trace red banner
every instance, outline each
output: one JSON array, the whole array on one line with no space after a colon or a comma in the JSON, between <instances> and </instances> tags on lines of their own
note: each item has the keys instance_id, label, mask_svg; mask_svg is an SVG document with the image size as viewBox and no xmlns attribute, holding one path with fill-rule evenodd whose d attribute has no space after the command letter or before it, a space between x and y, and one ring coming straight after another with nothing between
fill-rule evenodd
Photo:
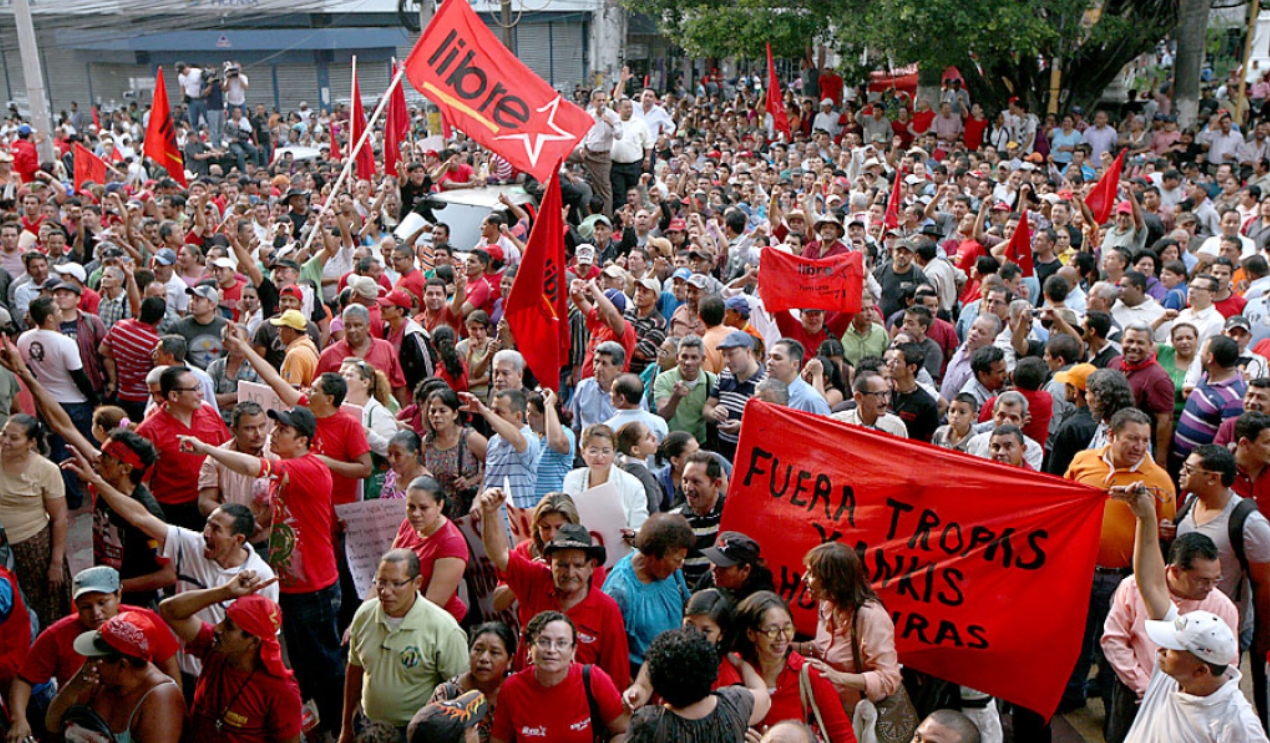
<instances>
[{"instance_id":1,"label":"red banner","mask_svg":"<svg viewBox=\"0 0 1270 743\"><path fill-rule=\"evenodd\" d=\"M787 141L792 141L791 127L785 107L781 97L780 88L769 41L766 45L769 77L766 98L766 113L771 114L773 118L773 127L775 131L784 133Z\"/></svg>"},{"instance_id":2,"label":"red banner","mask_svg":"<svg viewBox=\"0 0 1270 743\"><path fill-rule=\"evenodd\" d=\"M182 156L176 142L176 138L161 66L157 72L151 112L147 127L143 153L165 169L170 176L183 186L187 186Z\"/></svg>"},{"instance_id":3,"label":"red banner","mask_svg":"<svg viewBox=\"0 0 1270 743\"><path fill-rule=\"evenodd\" d=\"M1100 534L1105 494L1094 488L753 400L747 406L720 529L743 532L759 541L780 593L791 605L799 631L812 634L817 624L815 604L802 579L804 554L820 543L837 540L854 547L863 559L865 571L893 619L900 662L919 670L1009 700L1046 715L1055 709L1080 650Z\"/></svg>"},{"instance_id":4,"label":"red banner","mask_svg":"<svg viewBox=\"0 0 1270 743\"><path fill-rule=\"evenodd\" d=\"M73 149L73 168L74 190L78 192L81 188L83 183L90 182L105 185L108 167L106 163L92 152L75 142Z\"/></svg>"},{"instance_id":5,"label":"red banner","mask_svg":"<svg viewBox=\"0 0 1270 743\"><path fill-rule=\"evenodd\" d=\"M857 252L815 260L801 257L771 248L766 248L761 252L758 279L758 291L767 311L774 312L791 309L815 309L853 313L861 311L864 279L863 256Z\"/></svg>"},{"instance_id":6,"label":"red banner","mask_svg":"<svg viewBox=\"0 0 1270 743\"><path fill-rule=\"evenodd\" d=\"M1125 150L1122 150L1102 177L1085 198L1085 203L1094 215L1097 225L1105 224L1111 217L1116 201L1122 171Z\"/></svg>"},{"instance_id":7,"label":"red banner","mask_svg":"<svg viewBox=\"0 0 1270 743\"><path fill-rule=\"evenodd\" d=\"M439 107L442 117L484 146L502 156L518 169L545 183L556 165L570 154L576 144L595 122L585 111L570 103L504 47L466 1L443 2L406 61L408 78L416 89Z\"/></svg>"},{"instance_id":8,"label":"red banner","mask_svg":"<svg viewBox=\"0 0 1270 743\"><path fill-rule=\"evenodd\" d=\"M902 169L897 167L893 184L892 190L888 199L883 221L883 225L886 230L897 228L899 224L899 215L901 196L901 191L903 174Z\"/></svg>"},{"instance_id":9,"label":"red banner","mask_svg":"<svg viewBox=\"0 0 1270 743\"><path fill-rule=\"evenodd\" d=\"M558 175L553 175L547 182L538 217L533 226L514 282L506 301L504 314L527 364L541 385L559 391L560 370L567 359L569 351L569 330L564 271L565 264L564 225ZM558 167L558 161L551 166Z\"/></svg>"}]
</instances>

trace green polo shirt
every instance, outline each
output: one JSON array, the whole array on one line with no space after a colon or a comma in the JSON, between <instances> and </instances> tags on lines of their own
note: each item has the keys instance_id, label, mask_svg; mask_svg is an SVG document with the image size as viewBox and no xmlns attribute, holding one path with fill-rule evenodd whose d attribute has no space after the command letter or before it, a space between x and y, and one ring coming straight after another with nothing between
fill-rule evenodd
<instances>
[{"instance_id":1,"label":"green polo shirt","mask_svg":"<svg viewBox=\"0 0 1270 743\"><path fill-rule=\"evenodd\" d=\"M675 414L668 422L669 431L681 430L692 434L702 446L706 443L707 429L703 413L704 406L711 393L717 390L717 376L703 369L698 374L695 385L691 387L689 394L680 400ZM671 397L675 384L682 380L682 374L677 366L658 375L654 383L654 401L657 409Z\"/></svg>"},{"instance_id":2,"label":"green polo shirt","mask_svg":"<svg viewBox=\"0 0 1270 743\"><path fill-rule=\"evenodd\" d=\"M872 323L867 334L861 334L856 331L854 325L849 325L846 331L841 338L845 353L843 357L854 366L863 358L870 356L881 357L889 344L890 338L885 328L880 324Z\"/></svg>"},{"instance_id":3,"label":"green polo shirt","mask_svg":"<svg viewBox=\"0 0 1270 743\"><path fill-rule=\"evenodd\" d=\"M368 599L358 609L350 627L349 664L362 667L364 674L361 701L366 716L373 721L405 727L419 709L426 705L437 685L467 670L469 665L466 635L451 614L420 596L394 629L377 598Z\"/></svg>"}]
</instances>

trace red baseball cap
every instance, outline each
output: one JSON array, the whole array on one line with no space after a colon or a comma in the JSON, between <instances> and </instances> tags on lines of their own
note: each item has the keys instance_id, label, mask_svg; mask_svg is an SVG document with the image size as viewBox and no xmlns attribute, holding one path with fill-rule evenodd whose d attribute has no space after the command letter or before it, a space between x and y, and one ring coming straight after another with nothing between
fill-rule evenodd
<instances>
[{"instance_id":1,"label":"red baseball cap","mask_svg":"<svg viewBox=\"0 0 1270 743\"><path fill-rule=\"evenodd\" d=\"M280 290L279 297L291 297L301 301L303 301L303 294L300 288L295 285L291 285Z\"/></svg>"},{"instance_id":2,"label":"red baseball cap","mask_svg":"<svg viewBox=\"0 0 1270 743\"><path fill-rule=\"evenodd\" d=\"M670 221L667 227L667 232L676 231L680 231L682 232L687 230L686 221L680 218L675 218Z\"/></svg>"},{"instance_id":3,"label":"red baseball cap","mask_svg":"<svg viewBox=\"0 0 1270 743\"><path fill-rule=\"evenodd\" d=\"M98 630L81 633L73 643L74 651L85 657L100 657L118 655L124 655L149 661L154 658L156 628L154 622L146 615L139 612L127 611L116 615L109 620Z\"/></svg>"},{"instance_id":4,"label":"red baseball cap","mask_svg":"<svg viewBox=\"0 0 1270 743\"><path fill-rule=\"evenodd\" d=\"M377 300L378 304L383 307L394 306L409 310L413 307L412 295L404 289L396 289L389 292L386 296L382 297Z\"/></svg>"},{"instance_id":5,"label":"red baseball cap","mask_svg":"<svg viewBox=\"0 0 1270 743\"><path fill-rule=\"evenodd\" d=\"M1127 200L1119 202L1115 208L1115 213L1120 214L1122 213L1127 214L1132 214L1133 210L1131 204Z\"/></svg>"}]
</instances>

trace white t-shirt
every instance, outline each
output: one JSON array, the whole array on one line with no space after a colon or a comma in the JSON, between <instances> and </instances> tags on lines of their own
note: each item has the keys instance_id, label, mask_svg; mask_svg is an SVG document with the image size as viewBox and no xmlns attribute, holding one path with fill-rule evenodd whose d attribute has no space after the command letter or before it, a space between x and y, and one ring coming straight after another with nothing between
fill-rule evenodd
<instances>
[{"instance_id":1,"label":"white t-shirt","mask_svg":"<svg viewBox=\"0 0 1270 743\"><path fill-rule=\"evenodd\" d=\"M74 383L71 372L83 369L78 346L73 339L53 331L38 329L33 329L20 334L18 346L22 358L36 377L60 403L71 404L87 402L87 398Z\"/></svg>"},{"instance_id":2,"label":"white t-shirt","mask_svg":"<svg viewBox=\"0 0 1270 743\"><path fill-rule=\"evenodd\" d=\"M1226 681L1218 691L1205 697L1199 697L1182 692L1177 681L1162 671L1157 663L1134 722L1124 743L1236 743L1268 740L1251 705L1240 689L1241 675L1235 666L1229 667L1225 675ZM1171 605L1165 621L1171 621L1179 615L1176 605Z\"/></svg>"},{"instance_id":3,"label":"white t-shirt","mask_svg":"<svg viewBox=\"0 0 1270 743\"><path fill-rule=\"evenodd\" d=\"M1200 255L1205 255L1218 257L1222 236L1213 236L1206 239L1201 245L1197 252ZM1240 258L1241 261L1255 255L1257 251L1255 242L1251 239L1241 235L1236 235L1240 242L1242 252Z\"/></svg>"},{"instance_id":4,"label":"white t-shirt","mask_svg":"<svg viewBox=\"0 0 1270 743\"><path fill-rule=\"evenodd\" d=\"M178 74L178 82L184 94L195 99L201 93L203 71L201 68L193 67L189 67L185 73Z\"/></svg>"},{"instance_id":5,"label":"white t-shirt","mask_svg":"<svg viewBox=\"0 0 1270 743\"><path fill-rule=\"evenodd\" d=\"M227 584L244 570L251 570L259 577L267 580L274 577L274 572L253 548L247 547L248 557L242 566L226 569L204 556L206 543L201 533L175 526L169 525L164 545L162 557L174 565L177 578L176 593L217 587ZM195 614L196 618L215 625L225 618L225 606L217 604L207 607ZM201 662L182 653L180 659L182 670L197 675L201 669ZM279 600L279 586L275 583L258 592L275 602Z\"/></svg>"}]
</instances>

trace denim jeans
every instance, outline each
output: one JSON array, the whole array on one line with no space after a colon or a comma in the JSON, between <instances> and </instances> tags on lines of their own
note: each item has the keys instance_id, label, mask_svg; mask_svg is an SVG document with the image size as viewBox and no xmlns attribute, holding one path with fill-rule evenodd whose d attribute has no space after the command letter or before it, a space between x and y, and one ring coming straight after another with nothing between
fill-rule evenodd
<instances>
[{"instance_id":1,"label":"denim jeans","mask_svg":"<svg viewBox=\"0 0 1270 743\"><path fill-rule=\"evenodd\" d=\"M308 593L281 593L280 602L283 613L283 632L287 648L287 654L304 699L314 699L319 709L320 727L338 733L341 725L344 677L344 666L337 623L341 597L339 581L326 588Z\"/></svg>"},{"instance_id":2,"label":"denim jeans","mask_svg":"<svg viewBox=\"0 0 1270 743\"><path fill-rule=\"evenodd\" d=\"M66 412L81 435L92 441L92 429L93 405L87 402L82 403L62 403L62 408ZM74 510L82 504L84 494L80 491L78 477L67 470L62 470L68 508ZM50 452L50 460L59 463L69 458L71 454L64 439L55 434L49 436Z\"/></svg>"},{"instance_id":3,"label":"denim jeans","mask_svg":"<svg viewBox=\"0 0 1270 743\"><path fill-rule=\"evenodd\" d=\"M1127 574L1099 571L1095 573L1091 589L1090 602L1082 643L1081 654L1063 695L1064 699L1072 701L1086 699L1088 695L1086 690L1089 673L1094 661L1098 663L1099 669L1092 691L1107 704L1111 700L1113 671L1103 655L1100 642L1105 622L1110 610L1111 601L1119 585Z\"/></svg>"},{"instance_id":4,"label":"denim jeans","mask_svg":"<svg viewBox=\"0 0 1270 743\"><path fill-rule=\"evenodd\" d=\"M206 100L201 98L191 98L188 102L188 117L192 128L197 131L200 125L200 119L206 119L210 122L208 115L208 106Z\"/></svg>"}]
</instances>

